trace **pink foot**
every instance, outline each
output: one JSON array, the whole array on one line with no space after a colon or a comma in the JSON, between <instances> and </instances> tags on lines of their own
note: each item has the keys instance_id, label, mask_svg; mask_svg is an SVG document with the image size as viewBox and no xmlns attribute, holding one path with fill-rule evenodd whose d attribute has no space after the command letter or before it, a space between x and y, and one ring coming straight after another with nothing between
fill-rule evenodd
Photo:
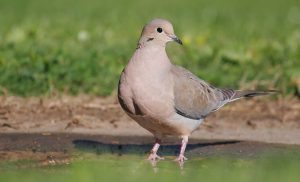
<instances>
[{"instance_id":1,"label":"pink foot","mask_svg":"<svg viewBox=\"0 0 300 182\"><path fill-rule=\"evenodd\" d=\"M152 149L148 158L148 160L154 162L152 161L156 161L164 159L164 158L157 155L157 152L159 148L161 141L160 139L156 139L155 143Z\"/></svg>"},{"instance_id":2,"label":"pink foot","mask_svg":"<svg viewBox=\"0 0 300 182\"><path fill-rule=\"evenodd\" d=\"M153 161L162 160L165 158L159 156L155 153L151 153L148 158L149 161Z\"/></svg>"},{"instance_id":3,"label":"pink foot","mask_svg":"<svg viewBox=\"0 0 300 182\"><path fill-rule=\"evenodd\" d=\"M181 163L182 163L186 160L188 159L183 155L181 154L174 160Z\"/></svg>"},{"instance_id":4,"label":"pink foot","mask_svg":"<svg viewBox=\"0 0 300 182\"><path fill-rule=\"evenodd\" d=\"M183 136L182 139L182 143L179 156L174 160L182 164L183 164L186 159L187 161L187 159L184 155L184 154L188 140L188 136Z\"/></svg>"}]
</instances>

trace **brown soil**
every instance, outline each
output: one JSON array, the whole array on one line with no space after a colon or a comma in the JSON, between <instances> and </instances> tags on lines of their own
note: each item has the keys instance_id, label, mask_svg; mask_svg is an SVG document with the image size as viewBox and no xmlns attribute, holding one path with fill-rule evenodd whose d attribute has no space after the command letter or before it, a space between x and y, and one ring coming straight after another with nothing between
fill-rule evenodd
<instances>
[{"instance_id":1,"label":"brown soil","mask_svg":"<svg viewBox=\"0 0 300 182\"><path fill-rule=\"evenodd\" d=\"M104 98L100 97L80 96L74 97L64 96L53 98L29 98L11 97L0 96L0 133L70 133L93 134L120 136L152 136L149 132L142 128L132 120L123 112L114 96ZM228 105L207 117L204 123L193 133L192 138L198 139L229 140L246 140L288 144L300 144L300 100L292 97L283 99L273 100L264 97L255 99L241 100Z\"/></svg>"},{"instance_id":2,"label":"brown soil","mask_svg":"<svg viewBox=\"0 0 300 182\"><path fill-rule=\"evenodd\" d=\"M105 143L111 147L123 148L129 145L140 145L136 149L143 148L143 153L150 149L152 141L152 135L133 121L123 112L114 96L104 98L100 97L80 96L75 97L63 96L52 98L24 98L9 96L0 96L0 160L5 158L14 159L34 158L43 161L48 161L45 163L57 162L52 157L61 159L67 163L69 162L66 157L69 151L80 146L95 146L93 140L101 144ZM194 143L196 145L190 145L190 155L197 154L208 155L217 151L227 151L227 153L239 153L241 149L249 150L250 154L256 151L255 148L262 149L265 144L258 143L261 142L283 144L291 144L300 145L300 100L292 97L282 99L272 100L265 98L260 98L248 100L242 100L228 105L207 117L206 121L192 134L190 143ZM166 140L167 143L172 144L181 142L176 138ZM235 143L231 141L245 141ZM166 147L165 151L174 151L170 150ZM193 146L197 149L192 151ZM267 146L274 146L274 144L270 144ZM145 144L144 148L140 146ZM201 149L196 148L199 145ZM221 147L225 145L229 147Z\"/></svg>"}]
</instances>

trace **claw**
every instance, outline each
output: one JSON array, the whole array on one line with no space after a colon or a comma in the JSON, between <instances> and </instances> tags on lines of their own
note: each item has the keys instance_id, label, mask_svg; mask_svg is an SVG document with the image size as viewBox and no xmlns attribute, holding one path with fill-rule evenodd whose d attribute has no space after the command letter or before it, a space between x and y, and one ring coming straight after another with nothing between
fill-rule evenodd
<instances>
[{"instance_id":1,"label":"claw","mask_svg":"<svg viewBox=\"0 0 300 182\"><path fill-rule=\"evenodd\" d=\"M188 160L184 155L180 154L174 161L176 161L179 165L181 169L183 169L185 161Z\"/></svg>"},{"instance_id":2,"label":"claw","mask_svg":"<svg viewBox=\"0 0 300 182\"><path fill-rule=\"evenodd\" d=\"M155 153L151 153L148 158L149 161L154 161L161 160L165 160L163 159L165 158L161 157Z\"/></svg>"},{"instance_id":3,"label":"claw","mask_svg":"<svg viewBox=\"0 0 300 182\"><path fill-rule=\"evenodd\" d=\"M184 155L180 155L174 160L178 162L183 162L187 160L188 160Z\"/></svg>"},{"instance_id":4,"label":"claw","mask_svg":"<svg viewBox=\"0 0 300 182\"><path fill-rule=\"evenodd\" d=\"M160 145L161 141L160 139L156 139L155 143L152 149L148 158L148 159L150 162L154 162L159 160L163 160L164 158L157 155L157 151Z\"/></svg>"},{"instance_id":5,"label":"claw","mask_svg":"<svg viewBox=\"0 0 300 182\"><path fill-rule=\"evenodd\" d=\"M174 160L177 161L179 164L182 169L183 167L183 165L185 161L186 160L188 159L184 156L184 154L188 140L188 136L183 136L182 143L179 156Z\"/></svg>"}]
</instances>

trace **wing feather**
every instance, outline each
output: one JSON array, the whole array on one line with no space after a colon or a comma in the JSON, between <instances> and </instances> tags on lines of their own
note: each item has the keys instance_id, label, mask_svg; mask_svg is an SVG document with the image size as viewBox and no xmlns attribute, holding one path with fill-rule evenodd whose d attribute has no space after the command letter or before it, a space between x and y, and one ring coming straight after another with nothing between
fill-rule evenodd
<instances>
[{"instance_id":1,"label":"wing feather","mask_svg":"<svg viewBox=\"0 0 300 182\"><path fill-rule=\"evenodd\" d=\"M217 88L200 79L187 70L181 67L173 65L171 72L173 76L174 82L174 104L175 104L174 108L177 113L188 118L193 119L200 119L206 117L210 113L217 110L225 104L228 103L235 93L235 91L231 89L223 89Z\"/></svg>"}]
</instances>

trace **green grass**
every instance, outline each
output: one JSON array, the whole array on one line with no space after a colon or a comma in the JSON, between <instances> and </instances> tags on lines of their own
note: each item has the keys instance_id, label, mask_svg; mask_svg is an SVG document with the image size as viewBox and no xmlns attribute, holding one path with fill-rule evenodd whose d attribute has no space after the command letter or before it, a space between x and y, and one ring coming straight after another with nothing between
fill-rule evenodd
<instances>
[{"instance_id":1,"label":"green grass","mask_svg":"<svg viewBox=\"0 0 300 182\"><path fill-rule=\"evenodd\" d=\"M265 182L269 181L276 182L294 182L299 181L300 177L299 169L300 167L299 158L276 156L267 156L257 159L241 159L221 157L213 157L202 159L193 159L186 162L183 170L174 162L169 159L159 162L156 167L152 167L149 162L143 159L143 157L129 155L120 157L106 154L95 157L92 159L81 160L66 166L51 166L40 168L21 168L15 166L20 166L20 162L9 165L0 165L1 170L0 177L0 181L12 182L14 181L31 182L40 181L51 182L70 181L74 182L91 181L120 181L124 182L129 181L205 181L213 182L216 181L231 182L235 181L242 182Z\"/></svg>"},{"instance_id":2,"label":"green grass","mask_svg":"<svg viewBox=\"0 0 300 182\"><path fill-rule=\"evenodd\" d=\"M50 94L57 91L72 94L85 93L95 95L107 95L116 89L120 72L133 53L143 25L151 19L159 17L169 19L174 25L176 34L185 42L183 48L173 43L168 46L169 55L174 62L189 69L198 76L220 87L247 88L257 88L261 89L274 88L281 90L285 94L299 94L300 86L300 3L296 0L264 0L243 0L203 0L199 1L189 0L181 0L165 1L158 0L144 1L136 0L120 1L98 0L55 0L51 1L39 0L0 0L0 92L7 92L11 94L25 96Z\"/></svg>"}]
</instances>

